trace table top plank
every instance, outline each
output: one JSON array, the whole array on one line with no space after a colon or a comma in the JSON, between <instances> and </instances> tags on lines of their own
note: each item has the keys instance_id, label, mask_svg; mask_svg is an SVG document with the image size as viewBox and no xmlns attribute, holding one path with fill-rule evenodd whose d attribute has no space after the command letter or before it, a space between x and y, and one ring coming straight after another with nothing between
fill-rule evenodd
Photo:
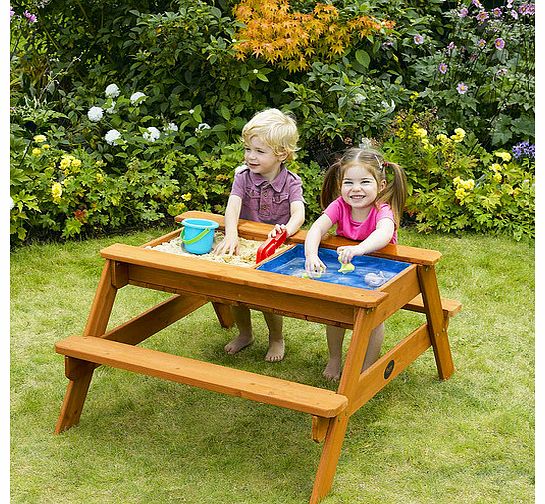
<instances>
[{"instance_id":1,"label":"table top plank","mask_svg":"<svg viewBox=\"0 0 545 504\"><path fill-rule=\"evenodd\" d=\"M329 284L308 279L298 278L227 264L221 264L189 256L184 256L122 244L114 244L100 251L103 258L160 270L186 274L194 278L217 280L227 283L242 286L249 286L275 292L292 294L304 297L339 303L356 307L373 308L380 304L388 295L387 293Z\"/></svg>"}]
</instances>

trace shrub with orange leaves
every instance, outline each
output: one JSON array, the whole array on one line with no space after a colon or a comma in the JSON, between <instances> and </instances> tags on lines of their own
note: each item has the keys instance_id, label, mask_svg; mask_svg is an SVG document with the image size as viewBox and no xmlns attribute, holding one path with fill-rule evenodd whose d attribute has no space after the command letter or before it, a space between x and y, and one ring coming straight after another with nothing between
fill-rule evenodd
<instances>
[{"instance_id":1,"label":"shrub with orange leaves","mask_svg":"<svg viewBox=\"0 0 545 504\"><path fill-rule=\"evenodd\" d=\"M361 16L348 20L343 19L340 12L332 5L317 3L312 13L290 12L288 0L243 0L234 9L234 14L237 20L246 25L237 32L234 45L237 59L244 60L251 56L264 59L270 63L277 64L291 72L308 69L314 57L323 58L330 61L342 56L349 49L354 38L362 39L378 32L382 33L394 27L393 21L381 21L368 16Z\"/></svg>"}]
</instances>

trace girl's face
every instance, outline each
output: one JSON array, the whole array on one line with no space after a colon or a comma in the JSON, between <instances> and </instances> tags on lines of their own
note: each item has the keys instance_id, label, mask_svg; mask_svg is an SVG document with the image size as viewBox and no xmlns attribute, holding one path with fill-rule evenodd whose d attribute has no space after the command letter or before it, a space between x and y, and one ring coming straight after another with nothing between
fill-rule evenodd
<instances>
[{"instance_id":1,"label":"girl's face","mask_svg":"<svg viewBox=\"0 0 545 504\"><path fill-rule=\"evenodd\" d=\"M385 187L386 182L382 180L379 185L374 176L365 167L359 166L352 166L345 170L341 183L341 196L344 201L353 208L353 216L360 216L365 217L377 198L378 194Z\"/></svg>"},{"instance_id":2,"label":"girl's face","mask_svg":"<svg viewBox=\"0 0 545 504\"><path fill-rule=\"evenodd\" d=\"M285 157L276 155L271 148L264 142L260 140L257 136L253 136L244 144L245 152L245 162L252 173L259 174L268 180L271 181L277 176L280 170L282 161L284 161Z\"/></svg>"}]
</instances>

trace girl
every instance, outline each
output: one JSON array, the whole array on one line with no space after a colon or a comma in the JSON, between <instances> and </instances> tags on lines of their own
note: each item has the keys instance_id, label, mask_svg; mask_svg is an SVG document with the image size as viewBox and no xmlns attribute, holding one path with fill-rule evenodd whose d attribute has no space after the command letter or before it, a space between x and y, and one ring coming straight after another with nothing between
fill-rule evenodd
<instances>
[{"instance_id":1,"label":"girl","mask_svg":"<svg viewBox=\"0 0 545 504\"><path fill-rule=\"evenodd\" d=\"M398 165L386 162L378 151L354 148L347 151L345 155L326 172L321 193L321 204L325 211L310 228L305 243L306 271L311 277L325 270L325 266L318 256L318 249L321 239L333 226L337 225L336 234L359 242L357 245L339 247L337 251L340 263L347 264L353 257L371 253L382 248L389 243L397 243L397 230L407 195L406 177L403 170ZM323 373L328 380L339 380L341 372L342 346L345 330L337 327L327 326L327 338L329 353L329 361ZM378 359L384 335L384 323L372 331L362 370L367 368ZM392 178L389 183L387 177Z\"/></svg>"},{"instance_id":2,"label":"girl","mask_svg":"<svg viewBox=\"0 0 545 504\"><path fill-rule=\"evenodd\" d=\"M268 223L276 225L268 236L276 236L277 232L286 229L289 237L297 232L304 222L305 212L301 178L285 168L284 162L294 159L298 137L297 127L294 118L276 109L268 109L255 115L244 127L242 133L245 151L245 165L237 169L225 213L225 239L217 245L214 252L218 254L229 253L238 253L238 218ZM233 307L232 311L240 334L225 346L225 351L230 354L235 354L253 342L250 311L247 307ZM282 317L272 313L263 313L269 330L269 348L264 360L271 362L281 361L284 356L284 342L282 332Z\"/></svg>"}]
</instances>

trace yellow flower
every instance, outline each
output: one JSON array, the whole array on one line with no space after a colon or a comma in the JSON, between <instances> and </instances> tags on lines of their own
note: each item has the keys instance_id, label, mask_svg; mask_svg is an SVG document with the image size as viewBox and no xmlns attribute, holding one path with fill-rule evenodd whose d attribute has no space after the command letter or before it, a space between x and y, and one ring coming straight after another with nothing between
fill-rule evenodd
<instances>
[{"instance_id":1,"label":"yellow flower","mask_svg":"<svg viewBox=\"0 0 545 504\"><path fill-rule=\"evenodd\" d=\"M37 156L41 155L42 151L40 148L33 148L32 150L32 154L33 156Z\"/></svg>"},{"instance_id":2,"label":"yellow flower","mask_svg":"<svg viewBox=\"0 0 545 504\"><path fill-rule=\"evenodd\" d=\"M417 92L415 92L411 94L409 98L412 101L417 101L415 100L419 97L419 93Z\"/></svg>"},{"instance_id":3,"label":"yellow flower","mask_svg":"<svg viewBox=\"0 0 545 504\"><path fill-rule=\"evenodd\" d=\"M46 139L45 135L37 135L33 137L33 138L36 143L42 143L46 141Z\"/></svg>"},{"instance_id":4,"label":"yellow flower","mask_svg":"<svg viewBox=\"0 0 545 504\"><path fill-rule=\"evenodd\" d=\"M104 175L102 173L98 172L96 175L96 179L98 183L102 183L104 180Z\"/></svg>"},{"instance_id":5,"label":"yellow flower","mask_svg":"<svg viewBox=\"0 0 545 504\"><path fill-rule=\"evenodd\" d=\"M456 197L460 200L463 200L467 195L466 191L462 188L458 188L455 193Z\"/></svg>"},{"instance_id":6,"label":"yellow flower","mask_svg":"<svg viewBox=\"0 0 545 504\"><path fill-rule=\"evenodd\" d=\"M508 162L512 159L512 156L507 152L503 152L498 151L494 152L495 155L503 160L503 161Z\"/></svg>"},{"instance_id":7,"label":"yellow flower","mask_svg":"<svg viewBox=\"0 0 545 504\"><path fill-rule=\"evenodd\" d=\"M457 128L454 130L454 134L449 137L455 142L462 142L466 135L466 131L461 128Z\"/></svg>"},{"instance_id":8,"label":"yellow flower","mask_svg":"<svg viewBox=\"0 0 545 504\"><path fill-rule=\"evenodd\" d=\"M445 134L438 134L436 137L436 139L442 143L447 143L449 139L448 138Z\"/></svg>"},{"instance_id":9,"label":"yellow flower","mask_svg":"<svg viewBox=\"0 0 545 504\"><path fill-rule=\"evenodd\" d=\"M187 193L186 193L182 195L182 199L185 201L187 201L191 200L192 196L193 195L189 192Z\"/></svg>"},{"instance_id":10,"label":"yellow flower","mask_svg":"<svg viewBox=\"0 0 545 504\"><path fill-rule=\"evenodd\" d=\"M500 173L496 172L493 177L494 180L499 183L500 182L502 181L502 175Z\"/></svg>"},{"instance_id":11,"label":"yellow flower","mask_svg":"<svg viewBox=\"0 0 545 504\"><path fill-rule=\"evenodd\" d=\"M83 162L79 159L75 158L71 161L71 166L76 169L80 167L82 163Z\"/></svg>"},{"instance_id":12,"label":"yellow flower","mask_svg":"<svg viewBox=\"0 0 545 504\"><path fill-rule=\"evenodd\" d=\"M59 182L55 182L52 184L51 191L52 195L55 203L58 203L62 194L63 191L62 186Z\"/></svg>"},{"instance_id":13,"label":"yellow flower","mask_svg":"<svg viewBox=\"0 0 545 504\"><path fill-rule=\"evenodd\" d=\"M502 167L501 165L497 163L493 163L490 167L492 171L497 172L501 171Z\"/></svg>"},{"instance_id":14,"label":"yellow flower","mask_svg":"<svg viewBox=\"0 0 545 504\"><path fill-rule=\"evenodd\" d=\"M63 157L60 162L60 168L64 170L65 170L70 167L71 161L69 158L65 157Z\"/></svg>"},{"instance_id":15,"label":"yellow flower","mask_svg":"<svg viewBox=\"0 0 545 504\"><path fill-rule=\"evenodd\" d=\"M43 144L42 147L44 149L49 149L50 147L50 145L48 144Z\"/></svg>"}]
</instances>

